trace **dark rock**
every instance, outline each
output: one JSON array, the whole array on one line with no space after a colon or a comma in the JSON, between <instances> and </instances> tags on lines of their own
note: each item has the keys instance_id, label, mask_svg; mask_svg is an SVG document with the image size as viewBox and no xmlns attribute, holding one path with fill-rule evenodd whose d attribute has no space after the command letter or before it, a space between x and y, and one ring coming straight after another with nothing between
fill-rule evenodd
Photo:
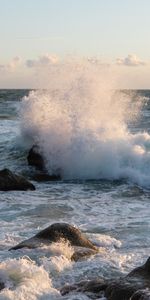
<instances>
[{"instance_id":1,"label":"dark rock","mask_svg":"<svg viewBox=\"0 0 150 300\"><path fill-rule=\"evenodd\" d=\"M2 191L19 190L35 190L35 189L34 185L27 180L22 176L14 174L8 169L4 169L0 171L0 190Z\"/></svg>"},{"instance_id":2,"label":"dark rock","mask_svg":"<svg viewBox=\"0 0 150 300\"><path fill-rule=\"evenodd\" d=\"M107 288L105 292L105 297L109 300L129 300L130 298L134 293L137 289L137 287L133 285L128 282L124 281L117 281L110 283Z\"/></svg>"},{"instance_id":3,"label":"dark rock","mask_svg":"<svg viewBox=\"0 0 150 300\"><path fill-rule=\"evenodd\" d=\"M78 285L78 287L79 291L86 292L94 293L98 293L106 289L108 284L107 281L102 278L98 278L96 279L84 281L81 281Z\"/></svg>"},{"instance_id":4,"label":"dark rock","mask_svg":"<svg viewBox=\"0 0 150 300\"><path fill-rule=\"evenodd\" d=\"M68 284L64 286L60 289L60 290L61 295L63 296L73 291L77 291L77 284L72 285L68 285Z\"/></svg>"},{"instance_id":5,"label":"dark rock","mask_svg":"<svg viewBox=\"0 0 150 300\"><path fill-rule=\"evenodd\" d=\"M101 292L103 292L103 294L107 299L108 300L150 300L150 258L149 258L144 265L140 266L141 267L136 268L132 271L125 277L117 279L112 280L108 280L100 279L89 281L82 281L73 285L69 286L69 285L64 286L60 291L62 295L64 295L72 291L79 292L85 292L85 294L90 295L87 293L92 293L92 297L90 294L91 299L97 299L98 295L102 295Z\"/></svg>"},{"instance_id":6,"label":"dark rock","mask_svg":"<svg viewBox=\"0 0 150 300\"><path fill-rule=\"evenodd\" d=\"M61 239L69 241L72 246L75 246L89 248L98 251L98 248L89 240L86 237L79 229L73 226L66 223L55 223L40 232L31 238L24 241L10 249L10 250L14 250L19 249L25 247L30 248L34 248L38 247L42 244L49 244L53 242L57 242L63 240Z\"/></svg>"},{"instance_id":7,"label":"dark rock","mask_svg":"<svg viewBox=\"0 0 150 300\"><path fill-rule=\"evenodd\" d=\"M147 279L150 284L150 257L149 257L146 262L146 263L141 266L136 268L130 272L127 276L128 277L141 277L141 279L143 279L147 281Z\"/></svg>"},{"instance_id":8,"label":"dark rock","mask_svg":"<svg viewBox=\"0 0 150 300\"><path fill-rule=\"evenodd\" d=\"M58 170L53 174L49 175L46 169L44 159L42 155L38 146L34 145L29 151L27 158L28 162L28 164L35 167L39 172L36 174L35 174L32 176L33 180L40 182L45 181L52 181L61 180L60 170Z\"/></svg>"},{"instance_id":9,"label":"dark rock","mask_svg":"<svg viewBox=\"0 0 150 300\"><path fill-rule=\"evenodd\" d=\"M29 150L29 152L27 157L28 163L29 165L34 166L38 169L41 170L45 170L45 167L44 160L41 154L40 153L39 147L35 145Z\"/></svg>"},{"instance_id":10,"label":"dark rock","mask_svg":"<svg viewBox=\"0 0 150 300\"><path fill-rule=\"evenodd\" d=\"M97 248L96 250L93 249L82 248L78 249L78 250L74 252L71 258L71 260L76 261L78 261L82 259L86 259L88 257L92 255L94 255L98 253L98 252Z\"/></svg>"},{"instance_id":11,"label":"dark rock","mask_svg":"<svg viewBox=\"0 0 150 300\"><path fill-rule=\"evenodd\" d=\"M2 282L0 282L0 291L5 288L5 284Z\"/></svg>"},{"instance_id":12,"label":"dark rock","mask_svg":"<svg viewBox=\"0 0 150 300\"><path fill-rule=\"evenodd\" d=\"M46 173L38 173L32 176L33 180L40 182L47 181L54 181L61 180L61 176L59 175L50 175Z\"/></svg>"},{"instance_id":13,"label":"dark rock","mask_svg":"<svg viewBox=\"0 0 150 300\"><path fill-rule=\"evenodd\" d=\"M135 292L131 298L131 300L150 300L150 290L146 289L144 290L139 290L136 292Z\"/></svg>"},{"instance_id":14,"label":"dark rock","mask_svg":"<svg viewBox=\"0 0 150 300\"><path fill-rule=\"evenodd\" d=\"M110 284L106 290L105 296L106 296L108 300L120 300L120 299L124 300L135 299L133 300L140 299L138 300L146 299L150 299L147 297L150 297L149 291L150 285L150 259L149 257L145 264L132 270L125 278L121 279ZM144 289L148 289L148 292L142 291L140 291Z\"/></svg>"},{"instance_id":15,"label":"dark rock","mask_svg":"<svg viewBox=\"0 0 150 300\"><path fill-rule=\"evenodd\" d=\"M73 291L80 292L88 293L92 293L96 294L100 293L100 292L105 290L108 284L103 278L99 278L97 279L89 280L85 280L77 283L73 285L65 285L60 291L62 295L65 295Z\"/></svg>"}]
</instances>

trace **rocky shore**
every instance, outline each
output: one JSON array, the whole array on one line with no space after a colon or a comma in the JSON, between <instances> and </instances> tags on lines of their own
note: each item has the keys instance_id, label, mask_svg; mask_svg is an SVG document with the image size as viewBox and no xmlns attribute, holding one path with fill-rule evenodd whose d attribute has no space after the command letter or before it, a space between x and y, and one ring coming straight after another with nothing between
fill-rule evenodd
<instances>
[{"instance_id":1,"label":"rocky shore","mask_svg":"<svg viewBox=\"0 0 150 300\"><path fill-rule=\"evenodd\" d=\"M61 288L60 292L62 296L73 293L77 295L82 292L90 298L88 299L99 299L103 296L109 300L150 300L150 258L148 258L145 264L134 269L127 275L123 277L117 278L108 279L99 277L93 280L83 280L72 285L66 285ZM10 251L25 248L35 248L61 241L65 241L69 243L74 249L74 253L71 259L75 261L84 259L88 256L97 254L99 250L97 246L91 241L87 238L85 234L81 232L78 228L66 223L54 223L48 227L43 230L39 232L34 236L16 245L9 249ZM2 281L0 284L0 289L4 289L6 287Z\"/></svg>"},{"instance_id":2,"label":"rocky shore","mask_svg":"<svg viewBox=\"0 0 150 300\"><path fill-rule=\"evenodd\" d=\"M76 294L78 299L78 294L82 292L90 298L88 299L99 299L103 296L108 300L150 300L150 257L144 264L132 270L128 275L117 278L108 279L99 277L93 280L83 280L70 285L63 286L60 290L61 296L67 295ZM55 223L46 228L30 238L25 240L18 244L13 246L9 249L10 251L17 250L24 248L29 248L29 249L41 247L43 245L47 245L58 242L62 240L67 242L74 248L74 252L70 260L76 261L85 259L90 256L94 256L99 252L99 248L82 233L78 228L66 223ZM33 146L29 151L27 159L30 166L33 166L35 173L34 171L33 179L38 181L57 180L61 180L61 173L57 172L53 174L49 175L45 167L44 159L37 146ZM21 190L35 190L35 186L22 176L13 173L7 169L0 170L0 191ZM5 289L5 285L1 280L0 285L0 290Z\"/></svg>"}]
</instances>

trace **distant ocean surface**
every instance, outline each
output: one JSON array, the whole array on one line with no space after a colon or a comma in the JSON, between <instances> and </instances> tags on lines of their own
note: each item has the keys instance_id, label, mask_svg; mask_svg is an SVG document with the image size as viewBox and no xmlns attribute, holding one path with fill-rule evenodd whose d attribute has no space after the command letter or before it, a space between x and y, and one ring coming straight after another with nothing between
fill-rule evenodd
<instances>
[{"instance_id":1,"label":"distant ocean surface","mask_svg":"<svg viewBox=\"0 0 150 300\"><path fill-rule=\"evenodd\" d=\"M60 170L63 180L54 182L39 182L32 181L36 187L35 191L22 191L0 192L0 218L1 222L0 239L0 277L9 287L0 292L0 299L38 300L59 299L90 299L82 293L76 298L75 294L61 297L59 290L66 282L70 284L85 279L90 279L102 276L109 278L125 274L135 267L140 265L148 258L150 251L150 218L149 214L150 210L150 90L124 91L119 91L107 96L103 93L97 102L88 98L85 90L81 90L78 85L77 91L70 88L69 92L55 90L51 92L44 90L35 91L23 90L0 90L0 170L5 167L30 179L33 169L27 165L27 154L33 144L38 144L44 157L49 175ZM16 251L7 251L10 247L35 234L40 230L55 222L66 222L77 226L101 247L101 251L95 256L76 262L71 261L72 248L68 244L54 245L36 249L23 249Z\"/></svg>"}]
</instances>

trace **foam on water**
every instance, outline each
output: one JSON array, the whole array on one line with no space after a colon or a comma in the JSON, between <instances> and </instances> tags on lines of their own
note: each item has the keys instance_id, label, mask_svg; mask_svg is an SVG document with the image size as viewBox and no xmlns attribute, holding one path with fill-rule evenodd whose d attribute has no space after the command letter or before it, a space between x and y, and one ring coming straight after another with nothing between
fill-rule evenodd
<instances>
[{"instance_id":1,"label":"foam on water","mask_svg":"<svg viewBox=\"0 0 150 300\"><path fill-rule=\"evenodd\" d=\"M57 67L57 74L52 68L49 78L50 84L47 90L33 91L29 93L29 96L24 98L22 102L21 117L21 129L24 139L32 144L38 144L44 156L49 173L61 173L62 177L66 179L113 179L126 178L141 185L149 186L150 180L150 135L147 133L142 133L132 134L128 129L127 124L137 117L141 103L140 98L133 102L133 97L120 92L114 93L115 84L112 82L109 70L103 67L86 61L80 63L60 64Z\"/></svg>"},{"instance_id":2,"label":"foam on water","mask_svg":"<svg viewBox=\"0 0 150 300\"><path fill-rule=\"evenodd\" d=\"M59 295L58 291L52 287L52 283L47 272L46 272L42 266L37 266L34 262L26 258L22 258L18 260L14 259L10 259L5 261L0 264L0 276L1 280L5 283L6 288L0 292L0 299L7 299L14 300L16 299L21 300L25 300L29 299L33 300L37 299L41 299L45 300L48 299L48 294L52 300L54 296Z\"/></svg>"},{"instance_id":3,"label":"foam on water","mask_svg":"<svg viewBox=\"0 0 150 300\"><path fill-rule=\"evenodd\" d=\"M36 262L25 254L22 258L16 259L7 259L0 264L0 281L5 284L5 289L0 292L0 299L13 300L17 299L20 300L25 300L29 299L33 300L64 299L70 300L71 299L88 299L86 295L81 293L81 294L72 293L63 297L60 294L59 289L67 283L72 284L81 280L95 278L99 276L111 278L116 276L120 276L120 272L126 274L127 270L125 266L129 265L129 271L131 268L131 263L133 260L133 255L122 254L117 253L115 249L113 250L111 245L106 249L88 259L71 264L65 256L61 255L49 257L45 257L45 253L42 248L40 254L37 250L36 257L36 261L39 255L41 255L38 262ZM36 251L30 249L27 254L32 256L32 251ZM108 240L111 239L108 235ZM57 248L56 253L59 252ZM21 250L19 254L21 255Z\"/></svg>"},{"instance_id":4,"label":"foam on water","mask_svg":"<svg viewBox=\"0 0 150 300\"><path fill-rule=\"evenodd\" d=\"M62 272L67 268L67 269L71 267L72 265L71 258L74 252L74 250L67 242L63 241L60 242L54 243L53 243L49 246L45 246L41 248L52 255L50 256L52 257L47 257L45 256L40 259L40 261L44 267L50 274L55 275Z\"/></svg>"},{"instance_id":5,"label":"foam on water","mask_svg":"<svg viewBox=\"0 0 150 300\"><path fill-rule=\"evenodd\" d=\"M118 240L110 236L102 234L92 234L92 240L100 247L110 247L114 248L112 247L120 248L122 244L121 241Z\"/></svg>"},{"instance_id":6,"label":"foam on water","mask_svg":"<svg viewBox=\"0 0 150 300\"><path fill-rule=\"evenodd\" d=\"M129 260L130 260L129 255L125 255L117 254L114 247L115 243L120 243L117 240L105 235L97 235L92 236L99 244L104 246L96 256L92 256L88 259L74 263L70 260L74 250L68 243L63 241L35 249L22 249L16 253L11 253L12 255L18 255L20 258L8 258L4 261L0 263L0 282L5 283L5 289L0 292L0 299L13 300L17 299L20 300L25 300L29 299L34 300L62 299L59 290L66 283L71 284L82 279L91 278L98 276L108 275L110 271L109 268L114 269L113 272L124 271L123 265ZM76 294L73 294L63 297L63 299L75 299ZM77 295L78 298L86 300L88 297L82 293Z\"/></svg>"},{"instance_id":7,"label":"foam on water","mask_svg":"<svg viewBox=\"0 0 150 300\"><path fill-rule=\"evenodd\" d=\"M150 241L148 232L149 224L149 191L126 181L82 181L78 180L36 184L36 192L26 191L0 192L1 241L0 248L0 279L6 284L6 288L0 292L0 299L18 300L81 299L88 300L88 295L72 293L62 297L58 290L65 284L72 284L84 279L92 279L97 277L114 278L128 273L135 267L143 264L149 255L149 249ZM50 174L56 170L61 171L63 177L68 179L77 178L101 178L112 179L126 177L131 181L149 187L149 155L150 137L148 132L137 132L144 128L149 129L149 106L143 111L142 125L131 123L138 116L141 103L134 95L128 96L119 92L115 93L111 92L116 88L108 69L86 61L82 63L67 63L60 64L45 74L48 90L34 91L22 100L21 117L21 128L23 140L22 146L29 148L34 143L39 145L45 159ZM86 233L90 239L100 247L100 251L96 255L74 262L70 260L74 249L65 243L58 243L33 249L24 248L17 251L6 251L10 248L25 239L29 238L54 222L66 222L76 225ZM26 152L15 144L18 130L18 121L6 122L1 128L4 137L1 141L2 148L1 162L11 166L15 170L24 171L24 165L30 170L25 159ZM128 124L131 125L132 130L139 133L133 134L128 128ZM23 159L19 165L21 155Z\"/></svg>"}]
</instances>

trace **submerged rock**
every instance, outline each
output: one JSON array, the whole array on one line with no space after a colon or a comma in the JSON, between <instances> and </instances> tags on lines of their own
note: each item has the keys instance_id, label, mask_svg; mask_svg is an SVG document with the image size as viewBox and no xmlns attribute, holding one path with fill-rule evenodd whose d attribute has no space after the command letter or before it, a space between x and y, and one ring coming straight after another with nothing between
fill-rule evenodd
<instances>
[{"instance_id":1,"label":"submerged rock","mask_svg":"<svg viewBox=\"0 0 150 300\"><path fill-rule=\"evenodd\" d=\"M0 190L2 191L19 190L35 190L35 189L34 185L24 178L23 176L17 175L13 173L8 169L4 169L0 171Z\"/></svg>"},{"instance_id":2,"label":"submerged rock","mask_svg":"<svg viewBox=\"0 0 150 300\"><path fill-rule=\"evenodd\" d=\"M50 243L57 242L61 241L62 239L68 241L73 246L81 247L86 248L93 250L92 255L93 253L97 253L98 249L90 240L88 240L86 236L77 228L69 224L65 223L56 223L51 225L45 229L41 231L31 238L26 240L11 248L10 250L15 250L20 249L25 247L30 248L35 248L39 247L44 244L45 245L49 245ZM79 252L76 252L75 257L76 261L77 259L77 255L79 258ZM85 249L83 250L87 253ZM83 255L82 253L81 256Z\"/></svg>"}]
</instances>

